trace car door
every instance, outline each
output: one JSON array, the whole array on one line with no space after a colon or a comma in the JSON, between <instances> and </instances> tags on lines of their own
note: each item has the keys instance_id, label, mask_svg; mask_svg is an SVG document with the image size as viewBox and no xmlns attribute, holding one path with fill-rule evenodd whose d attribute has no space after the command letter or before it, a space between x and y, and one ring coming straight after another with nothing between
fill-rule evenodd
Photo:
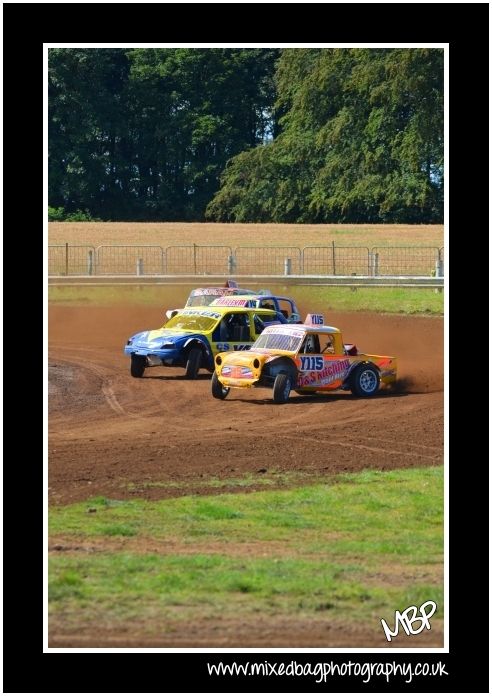
<instances>
[{"instance_id":1,"label":"car door","mask_svg":"<svg viewBox=\"0 0 492 696\"><path fill-rule=\"evenodd\" d=\"M350 367L350 360L345 356L336 355L334 351L335 340L333 335L314 331L307 334L299 352L296 362L298 366L299 373L298 386L317 390L331 390L340 388Z\"/></svg>"}]
</instances>

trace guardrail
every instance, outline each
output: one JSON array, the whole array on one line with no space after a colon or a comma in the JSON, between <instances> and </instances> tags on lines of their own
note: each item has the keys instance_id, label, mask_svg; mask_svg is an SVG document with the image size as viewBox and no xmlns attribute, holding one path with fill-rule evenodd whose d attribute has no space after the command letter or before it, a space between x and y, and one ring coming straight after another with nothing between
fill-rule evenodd
<instances>
[{"instance_id":1,"label":"guardrail","mask_svg":"<svg viewBox=\"0 0 492 696\"><path fill-rule=\"evenodd\" d=\"M51 277L86 276L90 277L117 276L159 277L164 276L204 276L217 275L250 277L255 275L287 277L292 276L339 278L347 276L387 278L404 277L427 277L438 278L444 276L444 249L436 247L408 246L367 247L359 246L337 246L333 243L329 246L307 246L303 248L288 246L255 247L249 246L232 247L224 245L176 245L165 247L157 245L101 245L96 247L88 245L52 245L48 247L48 272Z\"/></svg>"},{"instance_id":2,"label":"guardrail","mask_svg":"<svg viewBox=\"0 0 492 696\"><path fill-rule=\"evenodd\" d=\"M418 276L330 276L308 275L235 275L234 277L241 285L265 287L265 285L306 285L362 287L411 287L444 288L444 277ZM145 285L149 284L160 285L223 285L226 279L225 275L158 275L152 276L132 275L105 276L52 276L48 278L49 285L75 285L91 286L114 285Z\"/></svg>"}]
</instances>

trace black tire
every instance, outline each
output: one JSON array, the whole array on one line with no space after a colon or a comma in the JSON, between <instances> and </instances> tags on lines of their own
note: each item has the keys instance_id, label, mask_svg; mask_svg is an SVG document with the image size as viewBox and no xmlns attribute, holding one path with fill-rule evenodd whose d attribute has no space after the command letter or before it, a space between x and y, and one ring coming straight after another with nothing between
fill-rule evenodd
<instances>
[{"instance_id":1,"label":"black tire","mask_svg":"<svg viewBox=\"0 0 492 696\"><path fill-rule=\"evenodd\" d=\"M380 384L380 376L378 370L372 365L368 363L362 363L355 368L351 376L350 386L352 394L361 397L366 397L374 395L378 391Z\"/></svg>"},{"instance_id":2,"label":"black tire","mask_svg":"<svg viewBox=\"0 0 492 696\"><path fill-rule=\"evenodd\" d=\"M200 348L194 347L189 352L186 364L186 379L196 379L201 365L202 359L202 352Z\"/></svg>"},{"instance_id":3,"label":"black tire","mask_svg":"<svg viewBox=\"0 0 492 696\"><path fill-rule=\"evenodd\" d=\"M214 372L211 382L211 389L213 397L222 400L226 398L229 393L230 388L224 387L218 378L216 373Z\"/></svg>"},{"instance_id":4,"label":"black tire","mask_svg":"<svg viewBox=\"0 0 492 696\"><path fill-rule=\"evenodd\" d=\"M274 382L273 391L273 399L275 403L280 404L286 403L288 401L293 384L291 375L287 373L281 371L276 377Z\"/></svg>"},{"instance_id":5,"label":"black tire","mask_svg":"<svg viewBox=\"0 0 492 696\"><path fill-rule=\"evenodd\" d=\"M131 359L130 372L132 377L137 378L141 378L144 373L146 365L146 357L132 354Z\"/></svg>"}]
</instances>

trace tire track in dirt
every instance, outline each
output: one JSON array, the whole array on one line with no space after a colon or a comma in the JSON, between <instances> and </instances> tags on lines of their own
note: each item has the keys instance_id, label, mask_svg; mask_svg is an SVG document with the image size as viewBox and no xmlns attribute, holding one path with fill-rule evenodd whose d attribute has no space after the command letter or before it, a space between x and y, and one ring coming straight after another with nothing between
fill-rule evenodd
<instances>
[{"instance_id":1,"label":"tire track in dirt","mask_svg":"<svg viewBox=\"0 0 492 696\"><path fill-rule=\"evenodd\" d=\"M325 443L331 447L333 446L340 447L345 447L349 449L358 449L367 450L371 452L410 457L427 458L435 464L440 463L440 459L439 454L435 455L422 454L421 452L414 452L391 449L380 447L373 447L354 442L329 439L323 439L318 441ZM295 439L289 436L284 436L284 439L291 440ZM296 438L294 442L298 442Z\"/></svg>"}]
</instances>

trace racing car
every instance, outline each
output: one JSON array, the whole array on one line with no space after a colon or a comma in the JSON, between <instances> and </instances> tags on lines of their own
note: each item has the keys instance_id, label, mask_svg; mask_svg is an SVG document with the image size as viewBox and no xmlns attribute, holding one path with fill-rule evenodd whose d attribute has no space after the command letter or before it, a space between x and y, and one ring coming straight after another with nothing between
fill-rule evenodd
<instances>
[{"instance_id":1,"label":"racing car","mask_svg":"<svg viewBox=\"0 0 492 696\"><path fill-rule=\"evenodd\" d=\"M185 368L185 374L188 379L195 379L201 367L212 373L214 369L214 356L219 352L248 350L264 329L269 325L287 323L285 316L274 310L246 306L232 307L218 307L205 306L183 309L159 329L140 332L130 337L124 349L124 353L130 356L130 372L132 377L142 378L146 368L156 366L180 366Z\"/></svg>"},{"instance_id":2,"label":"racing car","mask_svg":"<svg viewBox=\"0 0 492 696\"><path fill-rule=\"evenodd\" d=\"M253 290L244 289L240 289L236 281L228 279L223 286L208 287L196 288L191 291L184 308L198 306L207 306L216 299L223 296L248 295L255 294ZM170 319L178 313L181 309L170 309L165 312L165 316Z\"/></svg>"},{"instance_id":3,"label":"racing car","mask_svg":"<svg viewBox=\"0 0 492 696\"><path fill-rule=\"evenodd\" d=\"M272 294L268 291L264 290L257 294L256 293L232 297L226 296L215 299L210 303L210 306L237 306L271 309L284 316L288 323L302 323L295 301L291 298Z\"/></svg>"},{"instance_id":4,"label":"racing car","mask_svg":"<svg viewBox=\"0 0 492 696\"><path fill-rule=\"evenodd\" d=\"M397 360L393 357L376 355L360 352L354 344L344 344L341 331L334 327L325 325L323 314L309 314L303 324L291 324L266 327L247 354L219 353L215 358L215 371L212 378L211 389L214 398L225 399L231 388L268 387L273 389L273 401L278 404L287 403L292 389L299 394L339 390L350 390L355 396L366 397L374 395L382 384L388 385L396 380Z\"/></svg>"}]
</instances>

